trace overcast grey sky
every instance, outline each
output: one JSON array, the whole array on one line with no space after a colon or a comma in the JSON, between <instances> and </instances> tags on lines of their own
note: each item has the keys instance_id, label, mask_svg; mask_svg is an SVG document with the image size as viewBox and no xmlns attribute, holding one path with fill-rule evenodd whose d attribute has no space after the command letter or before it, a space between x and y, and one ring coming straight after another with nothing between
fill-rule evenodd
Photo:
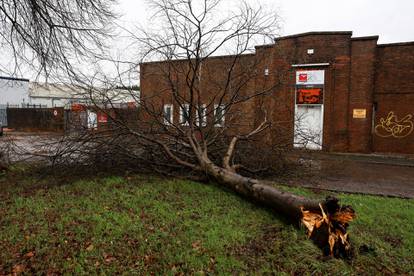
<instances>
[{"instance_id":1,"label":"overcast grey sky","mask_svg":"<svg viewBox=\"0 0 414 276\"><path fill-rule=\"evenodd\" d=\"M261 4L277 11L281 18L281 27L280 35L288 35L313 31L353 31L353 36L364 36L379 35L379 43L386 43L414 41L414 0L290 0L245 0L254 5ZM132 24L139 25L144 29L152 27L148 20L154 12L148 9L147 0L118 0L120 5L116 7L118 13L123 14L121 20L128 29L133 30ZM119 59L128 60L136 60L139 53L135 50L126 50L129 44L121 37L116 39L113 45L114 51ZM26 69L22 66L22 73L15 75L30 78L37 76L30 68ZM15 64L10 59L10 55L1 55L0 64L7 66ZM240 0L223 0L227 6L238 4ZM0 71L0 75L11 75L7 71L3 72Z\"/></svg>"},{"instance_id":2,"label":"overcast grey sky","mask_svg":"<svg viewBox=\"0 0 414 276\"><path fill-rule=\"evenodd\" d=\"M414 0L300 0L247 0L248 2L255 3L259 2L276 9L282 17L282 26L281 35L287 35L312 31L353 31L354 36L380 35L379 43L387 43L409 41L414 41ZM145 18L152 12L147 10L147 8L145 0L119 0L121 5L121 10L125 15L124 20L129 21L136 21L145 26L146 23Z\"/></svg>"}]
</instances>

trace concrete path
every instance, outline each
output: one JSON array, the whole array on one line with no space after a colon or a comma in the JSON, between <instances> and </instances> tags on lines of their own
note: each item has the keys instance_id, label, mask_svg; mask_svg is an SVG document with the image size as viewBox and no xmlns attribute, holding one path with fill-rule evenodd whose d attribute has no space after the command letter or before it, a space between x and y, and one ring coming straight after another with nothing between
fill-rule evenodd
<instances>
[{"instance_id":1,"label":"concrete path","mask_svg":"<svg viewBox=\"0 0 414 276\"><path fill-rule=\"evenodd\" d=\"M401 197L408 198L414 198L414 160L411 156L399 157L394 156L366 155L336 154L319 153L317 154L305 155L301 157L304 164L310 170L286 180L288 184L319 189L369 194Z\"/></svg>"}]
</instances>

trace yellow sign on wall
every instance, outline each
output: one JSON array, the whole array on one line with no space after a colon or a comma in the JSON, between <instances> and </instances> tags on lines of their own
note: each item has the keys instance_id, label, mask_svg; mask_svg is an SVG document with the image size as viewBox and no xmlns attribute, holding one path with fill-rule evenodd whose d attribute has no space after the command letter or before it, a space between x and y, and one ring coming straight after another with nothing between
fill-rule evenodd
<instances>
[{"instance_id":1,"label":"yellow sign on wall","mask_svg":"<svg viewBox=\"0 0 414 276\"><path fill-rule=\"evenodd\" d=\"M366 118L366 109L353 109L353 118L364 119Z\"/></svg>"}]
</instances>

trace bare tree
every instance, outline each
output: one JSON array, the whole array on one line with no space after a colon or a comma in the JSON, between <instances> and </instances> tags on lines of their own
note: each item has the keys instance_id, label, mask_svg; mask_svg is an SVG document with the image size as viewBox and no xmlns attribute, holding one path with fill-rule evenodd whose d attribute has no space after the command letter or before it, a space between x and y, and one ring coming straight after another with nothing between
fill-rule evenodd
<instances>
[{"instance_id":1,"label":"bare tree","mask_svg":"<svg viewBox=\"0 0 414 276\"><path fill-rule=\"evenodd\" d=\"M254 44L270 42L277 34L279 16L262 8L254 8L242 1L238 2L235 11L223 5L229 2L221 0L150 0L150 6L155 13L152 24L153 28L128 32L141 51L142 57L140 69L142 95L138 98L133 89L127 89L127 93L137 102L139 113L135 107L128 111L114 103L111 91L117 87L127 87L123 83L123 77L131 72L118 70L118 76L112 79L101 72L94 72L93 77L72 71L71 61L88 54L96 57L97 50L101 47L100 35L104 35L105 19L113 17L109 7L111 0L43 1L4 2L0 5L2 37L15 53L16 60L29 57L37 60L45 71L54 66L66 71L83 90L89 101L89 105L84 112L104 115L107 119L106 128L99 124L86 125L85 129L50 142L49 146L54 154L43 154L54 165L76 163L91 166L104 159L113 165L124 159L134 160L134 166L167 174L177 172L184 173L188 176L201 175L210 178L242 195L274 208L296 223L300 222L306 226L309 235L331 255L350 255L351 248L346 230L348 224L354 217L354 211L349 206L341 207L336 199L330 198L322 202L316 202L278 189L250 176L271 166L277 156L273 150L278 147L270 137L279 137L282 142L291 136L271 120L265 107L266 98L280 85L282 81L264 85L254 85L261 80L257 70L263 59L258 55L253 55ZM24 49L30 49L31 54L26 55ZM96 89L95 82L100 83L102 87ZM22 55L17 50L16 45L23 50ZM136 69L136 64L130 63L131 68Z\"/></svg>"},{"instance_id":2,"label":"bare tree","mask_svg":"<svg viewBox=\"0 0 414 276\"><path fill-rule=\"evenodd\" d=\"M271 40L277 35L279 16L262 8L254 8L243 2L238 2L237 11L228 11L222 6L227 2L219 0L192 1L188 0L151 0L150 5L155 12L152 31L148 29L130 32L131 37L141 49L143 58L140 65L142 95L137 102L139 106L138 118L128 121L120 108L113 103L106 92L100 93L91 85L85 88L93 104L88 111L105 114L109 122L106 128L82 132L78 135L70 135L59 141L56 152L51 158L54 164L69 162L91 165L99 159L115 163L124 158L134 160L135 166L166 174L180 171L188 176L203 175L216 181L242 195L268 205L289 218L306 226L309 235L331 255L350 255L351 247L346 230L348 224L354 217L354 212L350 206L341 207L336 199L330 198L323 202L317 202L282 191L267 183L251 177L257 172L266 169L266 165L275 161L278 155L272 154L277 146L269 137L279 137L282 142L292 136L270 119L264 103L266 99L281 83L277 82L263 86L254 84L260 80L257 70L263 59L258 55L252 55L256 43ZM98 74L101 83L105 83L110 90L119 85L125 72L120 72L117 81ZM94 95L97 91L106 101L95 101ZM266 163L256 161L270 156Z\"/></svg>"},{"instance_id":3,"label":"bare tree","mask_svg":"<svg viewBox=\"0 0 414 276\"><path fill-rule=\"evenodd\" d=\"M104 42L108 35L109 27L115 16L112 7L116 0L63 0L59 1L47 0L2 0L0 4L0 45L3 53L11 55L12 65L8 67L1 67L0 71L10 72L15 75L21 73L22 68L29 68L47 77L52 73L73 73L72 65L80 62L84 59L99 55L104 46Z\"/></svg>"}]
</instances>

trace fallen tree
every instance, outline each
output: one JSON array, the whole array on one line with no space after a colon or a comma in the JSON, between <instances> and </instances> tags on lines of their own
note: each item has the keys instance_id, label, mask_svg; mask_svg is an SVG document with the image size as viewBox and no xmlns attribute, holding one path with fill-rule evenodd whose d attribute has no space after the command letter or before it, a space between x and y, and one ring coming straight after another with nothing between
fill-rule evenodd
<instances>
[{"instance_id":1,"label":"fallen tree","mask_svg":"<svg viewBox=\"0 0 414 276\"><path fill-rule=\"evenodd\" d=\"M348 224L355 218L355 213L351 206L340 206L338 200L332 197L328 197L325 201L319 202L312 200L290 193L282 191L260 181L260 180L244 177L239 174L233 172L219 167L208 161L205 169L219 182L242 195L251 198L260 203L269 206L294 223L305 226L309 237L323 250L324 254L337 257L350 258L353 254L353 249L351 245L347 231Z\"/></svg>"},{"instance_id":2,"label":"fallen tree","mask_svg":"<svg viewBox=\"0 0 414 276\"><path fill-rule=\"evenodd\" d=\"M290 133L283 133L275 120L268 119L269 107L266 102L283 82L283 78L252 89L251 82L265 82L257 71L266 60L257 53L254 60L245 57L258 36L273 38L277 29L278 15L266 13L263 8L253 8L243 1L239 6L239 13L233 13L224 20L214 20L220 1L204 1L204 5L197 6L191 1L152 1L162 21L166 23L169 31L162 36L145 32L140 40L148 50L146 55L155 54L163 61L159 66L141 66L141 80L148 78L149 84L154 74L160 80L164 80L167 85L159 84L157 94L149 93L142 96L142 105L152 122L162 124L163 134L156 139L162 151L171 160L178 164L194 171L200 171L222 184L242 195L269 206L292 221L305 226L309 235L328 255L350 257L352 250L346 230L350 221L356 216L351 206L342 207L336 198L328 198L322 202L317 202L279 190L259 180L244 176L240 172L247 167L252 168L254 162L238 163L234 155L241 140L254 143L256 149L263 147L270 150L263 155L274 155L274 146L279 145L291 137ZM169 101L181 111L179 123L174 123L172 115L164 113L160 121L160 107L155 99L165 104ZM210 58L227 46L233 48L233 55L223 62L217 62ZM212 152L218 140L224 140L225 147L217 154ZM245 110L251 108L252 102L257 111L253 120ZM304 130L302 136L304 141L314 139ZM213 107L212 118L208 123L208 107ZM224 76L217 76L216 69L228 73ZM249 119L257 123L247 122L248 127L236 127L246 123ZM140 139L146 138L141 134L134 133ZM271 147L264 146L270 139ZM270 159L266 165L271 165L274 160ZM155 67L160 73L152 71ZM259 135L259 140L252 140ZM211 86L215 91L211 93ZM181 63L178 59L184 59Z\"/></svg>"},{"instance_id":3,"label":"fallen tree","mask_svg":"<svg viewBox=\"0 0 414 276\"><path fill-rule=\"evenodd\" d=\"M91 80L97 80L108 87L106 91L118 87L130 87L123 82L124 72L111 79L100 72L92 72L93 78L78 75L74 81L83 86L87 96L101 94L99 103L94 96L89 99L92 105L85 108L82 118L94 114L105 118L105 125L91 124L53 144L53 154L45 154L53 164L76 163L95 167L98 162L107 162L109 166L118 166L123 159L132 160L135 167L165 174L185 173L187 177L195 175L207 176L241 195L271 207L297 225L304 225L310 238L328 254L338 257L348 257L352 255L352 249L346 229L356 214L350 206L341 206L336 198L331 198L319 202L285 192L252 177L273 167L285 149L289 148L293 137L290 130L298 118L284 122L278 122L272 114L268 104L287 77L280 76L265 80L257 68L265 70L266 57L256 53L253 59L251 54L258 39L272 39L277 35L279 17L263 8L254 8L243 2L237 2L237 12L224 12L230 7L223 7L225 1L215 0L196 1L184 0L153 0L151 6L156 15L153 19L154 31L141 30L139 34L131 31L131 37L144 53L140 64L141 96L136 100L136 91L130 90L130 95L139 107L139 116L135 121L126 120L122 112L103 89L96 90ZM312 140L304 130L301 141ZM232 55L224 57L214 57L230 50ZM246 151L246 144L252 145L253 152ZM136 63L132 70L138 68Z\"/></svg>"},{"instance_id":4,"label":"fallen tree","mask_svg":"<svg viewBox=\"0 0 414 276\"><path fill-rule=\"evenodd\" d=\"M60 155L75 161L84 160L93 163L90 158L80 158L81 153L91 154L96 158L103 155L111 164L117 164L123 157L135 160L135 166L165 174L204 175L240 194L272 208L296 224L305 226L309 235L327 254L345 257L351 256L352 250L346 230L350 221L356 216L350 206L342 207L334 197L319 202L285 192L252 177L273 167L285 149L290 147L292 121L280 124L270 114L268 102L283 82L285 75L268 82L261 77L257 69L262 67L266 57L256 54L253 59L249 54L258 38L274 38L278 29L278 16L262 7L254 8L243 2L238 2L236 12L223 12L227 7L223 7L224 1L216 0L206 0L201 2L174 0L152 0L151 7L155 12L153 19L154 30L140 30L139 34L133 33L131 37L144 53L140 65L141 89L139 118L134 122L127 121L107 96L104 102L93 103L95 112L104 114L110 122L104 130L85 131L79 136L70 138L72 146L62 143ZM121 73L113 79L94 73L95 78L101 78L102 82L115 87L127 87ZM230 48L232 52L231 56L217 58L213 56L224 53ZM303 131L302 141L311 140L308 133ZM248 152L243 147L247 144L252 145L253 151ZM87 85L88 78L77 80ZM251 85L260 81L264 85Z\"/></svg>"},{"instance_id":5,"label":"fallen tree","mask_svg":"<svg viewBox=\"0 0 414 276\"><path fill-rule=\"evenodd\" d=\"M322 201L313 200L278 189L268 181L264 181L243 175L237 171L242 168L242 164L231 164L232 156L236 149L236 137L234 137L230 145L222 156L221 160L216 158L218 154L212 154L214 160L210 159L208 149L221 151L212 147L205 149L200 145L199 140L187 137L188 147L175 148L177 145L167 144L168 139L164 140L137 131L124 126L125 130L95 131L86 130L80 133L64 137L57 145L55 141L50 144L54 148L51 155L46 155L55 167L73 169L74 164L89 169L94 166L97 170L109 170L116 166L121 169L136 168L142 172L155 172L166 175L183 176L187 177L196 176L203 176L226 187L242 196L255 202L269 207L295 225L299 227L305 226L308 237L314 241L316 245L322 249L324 254L337 257L348 258L353 257L353 251L347 231L348 225L355 217L355 213L351 206L341 206L337 198L329 197ZM182 159L176 155L179 153L193 157L191 161ZM264 125L250 133L258 134L266 129ZM120 121L114 125L121 125Z\"/></svg>"}]
</instances>

